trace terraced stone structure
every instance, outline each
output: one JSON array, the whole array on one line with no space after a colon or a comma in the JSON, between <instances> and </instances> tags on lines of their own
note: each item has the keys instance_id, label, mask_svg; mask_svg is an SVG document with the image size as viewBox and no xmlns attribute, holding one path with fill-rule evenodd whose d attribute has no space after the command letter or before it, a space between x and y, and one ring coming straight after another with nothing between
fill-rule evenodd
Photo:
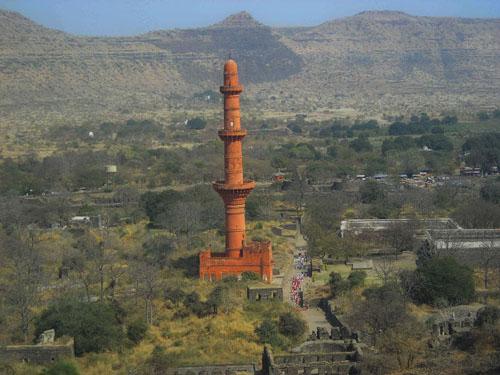
<instances>
[{"instance_id":1,"label":"terraced stone structure","mask_svg":"<svg viewBox=\"0 0 500 375\"><path fill-rule=\"evenodd\" d=\"M270 283L272 279L272 267L273 263L271 243L268 241L245 243L245 203L247 197L255 187L255 181L244 179L243 172L242 141L247 131L240 126L240 95L244 87L239 83L237 63L230 58L224 65L224 84L219 88L224 97L224 127L218 133L220 138L224 143L224 180L213 182L213 187L225 202L225 230L226 234L225 253L220 254L212 253L211 249L204 250L199 254L200 264L199 275L201 279L210 280L219 280L226 276L239 276L244 272L253 272L259 275L265 281Z\"/></svg>"},{"instance_id":2,"label":"terraced stone structure","mask_svg":"<svg viewBox=\"0 0 500 375\"><path fill-rule=\"evenodd\" d=\"M274 356L269 348L265 346L262 358L262 374L265 375L327 375L347 375L360 374L359 365L362 356L362 352L357 343L348 341L327 339L323 340L308 341L297 348L293 349L290 353Z\"/></svg>"}]
</instances>

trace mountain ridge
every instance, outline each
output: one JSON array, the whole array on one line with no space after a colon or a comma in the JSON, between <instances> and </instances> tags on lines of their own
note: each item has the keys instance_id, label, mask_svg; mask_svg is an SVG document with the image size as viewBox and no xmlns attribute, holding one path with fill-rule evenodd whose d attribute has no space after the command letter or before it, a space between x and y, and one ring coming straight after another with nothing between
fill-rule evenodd
<instances>
[{"instance_id":1,"label":"mountain ridge","mask_svg":"<svg viewBox=\"0 0 500 375\"><path fill-rule=\"evenodd\" d=\"M349 16L329 19L314 25L307 26L301 25L283 25L276 27L266 25L259 21L248 11L242 11L231 14L220 21L206 26L198 26L178 28L164 28L156 29L133 35L118 35L114 36L102 35L82 35L46 26L33 20L19 12L0 8L0 20L12 20L12 18L24 21L50 31L67 34L68 36L88 38L128 38L156 32L167 31L190 30L209 28L216 26L218 27L263 26L277 29L296 28L315 28L322 25L349 19L363 18L367 17L374 18L401 17L415 19L447 19L485 22L489 21L500 22L500 18L490 17L481 18L477 17L434 16L429 16L413 15L402 11L388 10L368 10L359 12Z\"/></svg>"},{"instance_id":2,"label":"mountain ridge","mask_svg":"<svg viewBox=\"0 0 500 375\"><path fill-rule=\"evenodd\" d=\"M11 119L34 113L53 112L63 116L87 112L122 113L129 110L147 112L183 106L200 106L193 98L196 93L215 88L220 84L222 65L229 53L239 62L242 81L247 88L245 96L248 106L261 109L295 111L351 109L358 113L426 111L472 111L496 106L500 101L500 19L481 19L424 17L391 11L370 11L313 26L284 28L267 26L257 21L248 12L240 12L206 27L190 29L165 29L129 37L99 37L79 36L44 27L17 13L0 10L0 100L0 116Z\"/></svg>"}]
</instances>

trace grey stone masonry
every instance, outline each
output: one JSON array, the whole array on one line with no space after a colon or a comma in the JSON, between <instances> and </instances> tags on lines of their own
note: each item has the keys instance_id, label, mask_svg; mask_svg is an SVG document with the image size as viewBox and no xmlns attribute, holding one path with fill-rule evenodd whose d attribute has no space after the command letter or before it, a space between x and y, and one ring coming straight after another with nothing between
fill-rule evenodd
<instances>
[{"instance_id":1,"label":"grey stone masonry","mask_svg":"<svg viewBox=\"0 0 500 375\"><path fill-rule=\"evenodd\" d=\"M50 342L50 336L49 339L43 343L35 345L9 345L0 347L0 362L24 362L44 365L59 361L64 358L74 358L74 343L73 339L69 339L65 342Z\"/></svg>"},{"instance_id":2,"label":"grey stone masonry","mask_svg":"<svg viewBox=\"0 0 500 375\"><path fill-rule=\"evenodd\" d=\"M283 301L283 289L280 287L247 287L247 296L248 300L253 301L272 300Z\"/></svg>"}]
</instances>

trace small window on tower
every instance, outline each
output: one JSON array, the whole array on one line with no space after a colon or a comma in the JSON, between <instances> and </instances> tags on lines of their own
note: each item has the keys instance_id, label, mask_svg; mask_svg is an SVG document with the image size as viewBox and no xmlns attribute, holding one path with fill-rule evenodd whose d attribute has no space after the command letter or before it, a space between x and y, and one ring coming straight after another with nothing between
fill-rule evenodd
<instances>
[{"instance_id":1,"label":"small window on tower","mask_svg":"<svg viewBox=\"0 0 500 375\"><path fill-rule=\"evenodd\" d=\"M234 125L234 124L231 120L230 125L232 128Z\"/></svg>"}]
</instances>

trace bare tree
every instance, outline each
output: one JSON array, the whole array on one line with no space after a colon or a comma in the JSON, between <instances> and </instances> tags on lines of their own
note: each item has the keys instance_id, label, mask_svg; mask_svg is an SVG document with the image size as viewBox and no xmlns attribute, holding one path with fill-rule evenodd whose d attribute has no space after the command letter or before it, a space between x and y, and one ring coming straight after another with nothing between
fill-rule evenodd
<instances>
[{"instance_id":1,"label":"bare tree","mask_svg":"<svg viewBox=\"0 0 500 375\"><path fill-rule=\"evenodd\" d=\"M398 268L395 263L389 256L384 256L376 262L374 266L374 270L377 275L382 281L384 285L390 282L396 281Z\"/></svg>"},{"instance_id":2,"label":"bare tree","mask_svg":"<svg viewBox=\"0 0 500 375\"><path fill-rule=\"evenodd\" d=\"M358 328L366 334L371 339L372 345L376 345L380 336L391 329L394 329L408 319L408 314L406 310L405 301L403 296L396 284L387 284L379 288L370 290L365 299L358 301L354 304L352 313L349 315L348 319L354 327Z\"/></svg>"},{"instance_id":3,"label":"bare tree","mask_svg":"<svg viewBox=\"0 0 500 375\"><path fill-rule=\"evenodd\" d=\"M87 299L91 300L91 288L93 284L98 283L99 299L101 303L104 299L105 282L109 273L117 259L115 245L113 239L108 232L102 231L97 233L89 231L79 238L74 246L78 252L73 260L73 270L76 271L86 290Z\"/></svg>"},{"instance_id":4,"label":"bare tree","mask_svg":"<svg viewBox=\"0 0 500 375\"><path fill-rule=\"evenodd\" d=\"M19 328L25 342L27 344L30 327L34 317L34 309L37 305L39 301L43 284L44 274L42 266L43 260L36 247L36 235L32 232L25 232L17 231L9 235L2 235L1 242L2 251L9 282L6 286L6 300L17 314L19 319Z\"/></svg>"},{"instance_id":5,"label":"bare tree","mask_svg":"<svg viewBox=\"0 0 500 375\"><path fill-rule=\"evenodd\" d=\"M131 276L134 281L136 296L141 297L145 303L145 319L148 324L152 324L154 320L154 311L155 313L154 299L160 291L163 284L163 280L161 277L159 267L149 262L141 262L134 263L134 265L131 269Z\"/></svg>"},{"instance_id":6,"label":"bare tree","mask_svg":"<svg viewBox=\"0 0 500 375\"><path fill-rule=\"evenodd\" d=\"M405 250L412 250L414 245L414 237L416 228L416 224L412 219L407 221L395 221L390 224L388 229L384 233L384 237L387 242L393 250L396 257L400 253Z\"/></svg>"},{"instance_id":7,"label":"bare tree","mask_svg":"<svg viewBox=\"0 0 500 375\"><path fill-rule=\"evenodd\" d=\"M296 211L297 216L301 216L302 211L304 204L305 195L306 187L306 180L304 175L305 167L304 165L299 165L296 169L293 175L293 182L290 190L288 190L285 196L285 199L293 204Z\"/></svg>"},{"instance_id":8,"label":"bare tree","mask_svg":"<svg viewBox=\"0 0 500 375\"><path fill-rule=\"evenodd\" d=\"M474 252L475 257L479 263L482 269L483 274L483 278L484 288L487 290L489 287L490 276L490 272L494 269L498 269L500 266L500 246L497 245L494 237L483 240L482 245L478 250Z\"/></svg>"},{"instance_id":9,"label":"bare tree","mask_svg":"<svg viewBox=\"0 0 500 375\"><path fill-rule=\"evenodd\" d=\"M190 241L192 235L199 229L201 217L202 208L200 204L196 202L182 202L175 203L171 211L166 214L170 216L168 221L170 230L180 236L185 236L188 242Z\"/></svg>"},{"instance_id":10,"label":"bare tree","mask_svg":"<svg viewBox=\"0 0 500 375\"><path fill-rule=\"evenodd\" d=\"M500 248L495 237L495 233L487 230L477 230L470 234L471 238L467 239L468 233L455 230L453 231L445 231L441 235L435 242L436 252L439 254L453 256L463 263L481 268L483 275L483 284L485 289L489 289L490 273L493 269L500 267ZM473 246L468 246L469 241ZM474 243L479 243L478 247Z\"/></svg>"}]
</instances>

